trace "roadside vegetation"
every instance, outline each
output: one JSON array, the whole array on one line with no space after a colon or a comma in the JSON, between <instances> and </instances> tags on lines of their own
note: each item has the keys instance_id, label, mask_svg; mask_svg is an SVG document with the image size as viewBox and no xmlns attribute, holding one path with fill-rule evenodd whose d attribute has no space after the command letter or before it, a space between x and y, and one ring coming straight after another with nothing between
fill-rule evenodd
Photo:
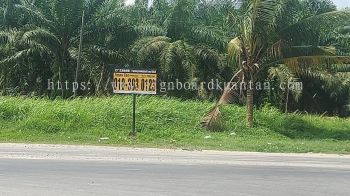
<instances>
[{"instance_id":1,"label":"roadside vegetation","mask_svg":"<svg viewBox=\"0 0 350 196\"><path fill-rule=\"evenodd\" d=\"M123 0L0 0L0 97L0 132L0 142L20 142L75 143L170 147L281 152L331 152L348 153L350 137L349 117L350 113L350 9L338 9L331 0L137 0L132 5ZM252 88L230 89L210 89L206 87L190 91L182 90L165 92L159 97L140 97L138 105L138 137L134 141L128 137L131 123L131 99L127 96L112 97L112 76L116 67L157 70L160 82L185 82L198 85L216 80L220 82L253 83ZM265 82L271 83L270 90L257 90L253 84ZM302 82L302 89L279 88L281 84L292 84ZM71 91L73 82L88 84L88 88ZM58 84L70 84L70 88L60 88Z\"/></svg>"},{"instance_id":2,"label":"roadside vegetation","mask_svg":"<svg viewBox=\"0 0 350 196\"><path fill-rule=\"evenodd\" d=\"M221 100L220 104L231 103L243 105L247 104L247 123L252 126L253 107L269 103L286 112L305 111L312 113L324 113L328 115L349 116L350 56L350 10L338 10L331 0L155 0L151 3L147 0L137 0L131 5L126 5L124 0L0 0L0 95L14 95L59 97L111 95L111 76L116 66L157 69L162 81L173 82L177 79L182 82L208 82L212 79L222 81L263 82L267 80L276 85L282 82L302 81L304 85L303 92L276 88L270 93L245 90L237 92L203 89L191 92L184 91L167 92L168 96L190 99ZM74 92L64 89L48 89L48 80L66 82L91 82L91 90Z\"/></svg>"},{"instance_id":3,"label":"roadside vegetation","mask_svg":"<svg viewBox=\"0 0 350 196\"><path fill-rule=\"evenodd\" d=\"M30 99L0 97L0 142L19 142L42 143L102 145L140 147L178 148L192 150L212 149L219 150L274 152L350 153L350 120L336 117L322 117L314 115L302 114L297 113L285 115L280 112L275 107L266 106L256 111L256 124L254 128L248 128L243 120L245 115L245 108L233 105L222 106L223 122L219 132L212 132L204 131L198 124L213 104L205 101L184 101L170 98L143 96L138 98L137 107L137 125L138 137L133 139L128 136L131 130L132 114L131 108L132 96L116 96L105 98L86 98L70 100Z\"/></svg>"}]
</instances>

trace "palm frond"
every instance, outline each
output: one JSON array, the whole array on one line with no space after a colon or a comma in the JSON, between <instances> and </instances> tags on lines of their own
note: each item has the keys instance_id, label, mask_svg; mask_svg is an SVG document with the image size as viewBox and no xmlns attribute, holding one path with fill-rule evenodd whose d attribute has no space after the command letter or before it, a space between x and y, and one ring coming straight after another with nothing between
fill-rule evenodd
<instances>
[{"instance_id":1,"label":"palm frond","mask_svg":"<svg viewBox=\"0 0 350 196\"><path fill-rule=\"evenodd\" d=\"M344 73L350 72L350 64L333 64L331 67L331 69L333 72Z\"/></svg>"},{"instance_id":2,"label":"palm frond","mask_svg":"<svg viewBox=\"0 0 350 196\"><path fill-rule=\"evenodd\" d=\"M170 43L171 39L167 37L161 36L157 37L151 38L146 38L139 40L132 46L131 51L132 53L136 55L137 63L140 64L141 64L147 61L152 55L156 55L158 54Z\"/></svg>"},{"instance_id":3,"label":"palm frond","mask_svg":"<svg viewBox=\"0 0 350 196\"><path fill-rule=\"evenodd\" d=\"M194 77L196 69L196 65L194 57L192 53L193 49L185 42L181 40L168 44L162 51L160 57L160 69L163 74L168 80L172 81L176 79L183 80L189 80Z\"/></svg>"},{"instance_id":4,"label":"palm frond","mask_svg":"<svg viewBox=\"0 0 350 196\"><path fill-rule=\"evenodd\" d=\"M166 46L165 47L161 54L160 59L160 66L161 72L169 78L174 79L177 77L173 75L177 73L175 72L171 71L182 66L176 61L182 59L178 58L176 51L176 47L174 44L170 44Z\"/></svg>"},{"instance_id":5,"label":"palm frond","mask_svg":"<svg viewBox=\"0 0 350 196\"><path fill-rule=\"evenodd\" d=\"M166 34L166 30L158 26L149 24L144 24L134 27L134 28L136 32L140 37L157 36L165 36Z\"/></svg>"},{"instance_id":6,"label":"palm frond","mask_svg":"<svg viewBox=\"0 0 350 196\"><path fill-rule=\"evenodd\" d=\"M233 39L229 42L228 47L228 54L229 58L231 61L235 61L239 60L242 52L243 52L242 48L242 44L240 38L237 37Z\"/></svg>"},{"instance_id":7,"label":"palm frond","mask_svg":"<svg viewBox=\"0 0 350 196\"><path fill-rule=\"evenodd\" d=\"M321 39L326 37L335 29L347 25L350 20L350 11L334 11L309 17L283 29L280 31L280 35L285 39L291 41L295 44L315 44L313 45L320 44Z\"/></svg>"},{"instance_id":8,"label":"palm frond","mask_svg":"<svg viewBox=\"0 0 350 196\"><path fill-rule=\"evenodd\" d=\"M1 31L0 34L0 44L4 44L9 41L9 34L5 31Z\"/></svg>"},{"instance_id":9,"label":"palm frond","mask_svg":"<svg viewBox=\"0 0 350 196\"><path fill-rule=\"evenodd\" d=\"M286 84L293 83L301 81L300 80L291 69L287 66L283 64L276 67L271 67L269 70L269 78L273 79L276 78L282 83ZM292 89L287 89L287 90L291 92L295 101L298 102L302 95L302 88L290 88ZM285 91L286 89L281 89Z\"/></svg>"},{"instance_id":10,"label":"palm frond","mask_svg":"<svg viewBox=\"0 0 350 196\"><path fill-rule=\"evenodd\" d=\"M124 60L124 57L119 53L121 52L114 51L109 49L105 47L94 45L93 46L89 46L89 47L87 50L88 53L92 56L98 57L96 59L102 60L106 62L116 61L123 60Z\"/></svg>"},{"instance_id":11,"label":"palm frond","mask_svg":"<svg viewBox=\"0 0 350 196\"><path fill-rule=\"evenodd\" d=\"M217 128L220 123L219 123L221 116L220 105L213 107L209 113L205 116L201 122L201 125L202 127L207 129L208 130L213 130L217 129Z\"/></svg>"},{"instance_id":12,"label":"palm frond","mask_svg":"<svg viewBox=\"0 0 350 196\"><path fill-rule=\"evenodd\" d=\"M295 57L283 59L280 62L287 65L293 69L293 71L297 73L307 69L311 67L316 68L322 68L328 67L328 69L331 65L338 64L350 64L350 57L348 56L298 56L300 57Z\"/></svg>"},{"instance_id":13,"label":"palm frond","mask_svg":"<svg viewBox=\"0 0 350 196\"><path fill-rule=\"evenodd\" d=\"M219 122L221 116L220 107L222 105L228 104L233 102L235 99L239 99L239 94L235 91L237 90L233 88L232 83L236 81L241 81L242 75L243 74L242 70L239 70L231 79L230 81L225 88L222 95L219 100L216 104L211 110L203 119L201 123L202 127L207 129L210 130L215 130Z\"/></svg>"},{"instance_id":14,"label":"palm frond","mask_svg":"<svg viewBox=\"0 0 350 196\"><path fill-rule=\"evenodd\" d=\"M207 26L196 26L191 29L191 35L192 39L198 42L207 44L214 47L218 48L220 50L226 50L227 44L229 40L229 39L226 35L225 37L225 33L218 29L206 27Z\"/></svg>"},{"instance_id":15,"label":"palm frond","mask_svg":"<svg viewBox=\"0 0 350 196\"><path fill-rule=\"evenodd\" d=\"M192 77L193 77L195 73L197 68L196 65L197 65L195 62L195 56L193 52L194 50L194 48L190 45L184 41L180 40L177 41L173 43L175 46L177 54L182 60L182 65L184 69Z\"/></svg>"},{"instance_id":16,"label":"palm frond","mask_svg":"<svg viewBox=\"0 0 350 196\"><path fill-rule=\"evenodd\" d=\"M202 45L194 47L196 57L204 61L214 64L218 63L221 59L220 54L217 50L214 49L204 45Z\"/></svg>"},{"instance_id":17,"label":"palm frond","mask_svg":"<svg viewBox=\"0 0 350 196\"><path fill-rule=\"evenodd\" d=\"M293 72L289 69L289 67L283 64L276 67L271 67L269 70L269 74L271 78L277 78L282 81L285 82L292 81L296 79L298 79L297 78Z\"/></svg>"},{"instance_id":18,"label":"palm frond","mask_svg":"<svg viewBox=\"0 0 350 196\"><path fill-rule=\"evenodd\" d=\"M267 50L267 56L272 58L276 58L278 59L283 58L284 50L285 48L289 48L289 43L284 40L280 39L282 40L279 40L271 45Z\"/></svg>"},{"instance_id":19,"label":"palm frond","mask_svg":"<svg viewBox=\"0 0 350 196\"><path fill-rule=\"evenodd\" d=\"M292 72L296 77L300 77L323 81L328 89L330 89L335 86L339 85L339 81L337 75L341 73L337 72L342 70L346 71L350 69L349 63L350 57L332 57L334 56L328 57L316 56L310 57L296 57L284 60L285 66L289 67L283 71L286 72Z\"/></svg>"},{"instance_id":20,"label":"palm frond","mask_svg":"<svg viewBox=\"0 0 350 196\"><path fill-rule=\"evenodd\" d=\"M47 18L44 14L40 12L40 10L35 7L32 6L27 4L17 4L15 7L30 18L31 18L39 24L37 25L46 25L52 27L53 27L54 23L54 22L48 19Z\"/></svg>"},{"instance_id":21,"label":"palm frond","mask_svg":"<svg viewBox=\"0 0 350 196\"><path fill-rule=\"evenodd\" d=\"M285 58L291 57L302 56L333 56L337 55L337 49L333 46L320 46L307 45L303 46L297 46L285 47L283 53Z\"/></svg>"},{"instance_id":22,"label":"palm frond","mask_svg":"<svg viewBox=\"0 0 350 196\"><path fill-rule=\"evenodd\" d=\"M58 37L52 33L42 28L38 28L24 33L22 39L23 42L25 42L30 45L38 44L46 46L48 49L49 47L51 51L54 51L58 49L60 45L60 41Z\"/></svg>"},{"instance_id":23,"label":"palm frond","mask_svg":"<svg viewBox=\"0 0 350 196\"><path fill-rule=\"evenodd\" d=\"M21 30L13 29L9 29L5 31L0 31L0 42L7 44L11 47L16 51L17 49L17 54L13 55L11 58L11 56L6 60L12 59L16 59L17 57L15 56L21 57L25 55L23 54L28 54L28 57L30 57L29 54L33 54L35 50L37 53L41 54L46 53L50 53L50 49L44 44L34 41L29 39L30 35L29 37L30 32L32 32L32 27L27 27L29 28L22 28ZM29 33L29 34L25 35L27 34L25 33ZM28 38L27 35L29 36ZM30 49L32 50L27 50Z\"/></svg>"},{"instance_id":24,"label":"palm frond","mask_svg":"<svg viewBox=\"0 0 350 196\"><path fill-rule=\"evenodd\" d=\"M282 9L283 5L284 2L280 0L253 0L251 6L250 5L251 18L253 19L254 23L255 26L259 26L263 25L265 26L274 27L276 23L276 20L280 13Z\"/></svg>"},{"instance_id":25,"label":"palm frond","mask_svg":"<svg viewBox=\"0 0 350 196\"><path fill-rule=\"evenodd\" d=\"M17 52L13 55L6 58L1 61L0 62L1 65L14 65L18 63L25 62L26 62L26 60L34 54L38 52L37 48L33 49L28 49Z\"/></svg>"},{"instance_id":26,"label":"palm frond","mask_svg":"<svg viewBox=\"0 0 350 196\"><path fill-rule=\"evenodd\" d=\"M9 29L5 29L7 30L0 31L0 43L7 44L14 44L20 40L23 35L24 32L15 28L11 28Z\"/></svg>"},{"instance_id":27,"label":"palm frond","mask_svg":"<svg viewBox=\"0 0 350 196\"><path fill-rule=\"evenodd\" d=\"M4 16L5 12L5 8L4 8L0 6L0 28L5 22L5 17Z\"/></svg>"}]
</instances>

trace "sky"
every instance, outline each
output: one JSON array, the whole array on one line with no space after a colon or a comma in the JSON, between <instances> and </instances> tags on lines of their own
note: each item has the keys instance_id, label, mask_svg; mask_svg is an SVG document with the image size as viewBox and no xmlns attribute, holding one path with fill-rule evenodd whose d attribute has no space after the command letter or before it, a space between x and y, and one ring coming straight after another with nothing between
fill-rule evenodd
<instances>
[{"instance_id":1,"label":"sky","mask_svg":"<svg viewBox=\"0 0 350 196\"><path fill-rule=\"evenodd\" d=\"M337 7L341 9L341 8L350 7L350 0L333 0L333 1ZM127 5L129 5L133 3L135 1L133 0L125 0ZM152 1L154 0L150 0Z\"/></svg>"},{"instance_id":2,"label":"sky","mask_svg":"<svg viewBox=\"0 0 350 196\"><path fill-rule=\"evenodd\" d=\"M338 6L336 7L341 8L350 7L350 0L333 0L333 2Z\"/></svg>"},{"instance_id":3,"label":"sky","mask_svg":"<svg viewBox=\"0 0 350 196\"><path fill-rule=\"evenodd\" d=\"M132 4L134 1L135 0L125 0L125 3L128 5Z\"/></svg>"},{"instance_id":4,"label":"sky","mask_svg":"<svg viewBox=\"0 0 350 196\"><path fill-rule=\"evenodd\" d=\"M125 0L127 6L128 5L133 4L135 0ZM149 4L149 7L153 2L153 0L148 0ZM350 0L349 0L349 1L350 1Z\"/></svg>"}]
</instances>

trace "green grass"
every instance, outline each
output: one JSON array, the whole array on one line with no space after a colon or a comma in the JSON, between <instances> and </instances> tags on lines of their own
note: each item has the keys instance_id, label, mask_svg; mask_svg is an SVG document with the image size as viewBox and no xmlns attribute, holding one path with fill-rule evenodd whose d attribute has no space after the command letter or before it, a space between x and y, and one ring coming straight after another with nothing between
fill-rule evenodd
<instances>
[{"instance_id":1,"label":"green grass","mask_svg":"<svg viewBox=\"0 0 350 196\"><path fill-rule=\"evenodd\" d=\"M0 97L0 142L12 142L77 144L125 146L194 149L198 150L203 149L269 152L295 152L350 153L350 119L323 117L296 114L284 115L274 108L270 107L265 107L255 112L255 127L250 129L245 126L245 108L231 105L222 108L223 120L222 132L213 133L204 130L198 125L201 119L211 107L213 103L197 101L187 101L151 96L138 97L137 106L137 124L138 136L135 140L128 137L131 128L132 114L132 98L128 96L117 96L112 98L92 98L69 100L26 99L20 98ZM107 137L110 139L99 141L103 137Z\"/></svg>"}]
</instances>

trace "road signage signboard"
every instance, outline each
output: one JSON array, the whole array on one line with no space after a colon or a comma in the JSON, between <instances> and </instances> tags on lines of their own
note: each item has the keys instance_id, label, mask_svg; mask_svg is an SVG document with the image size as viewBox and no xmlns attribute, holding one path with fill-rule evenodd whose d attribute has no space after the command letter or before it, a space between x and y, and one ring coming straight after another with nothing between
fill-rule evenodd
<instances>
[{"instance_id":1,"label":"road signage signboard","mask_svg":"<svg viewBox=\"0 0 350 196\"><path fill-rule=\"evenodd\" d=\"M153 95L157 94L157 72L154 70L127 69L116 69L113 76L113 92L117 94L133 94L133 119L132 130L130 134L132 136L136 136L136 95Z\"/></svg>"},{"instance_id":2,"label":"road signage signboard","mask_svg":"<svg viewBox=\"0 0 350 196\"><path fill-rule=\"evenodd\" d=\"M148 70L128 69L116 69L114 75L114 83L113 87L114 93L119 94L146 94L153 95L157 94L157 72L154 70Z\"/></svg>"}]
</instances>

